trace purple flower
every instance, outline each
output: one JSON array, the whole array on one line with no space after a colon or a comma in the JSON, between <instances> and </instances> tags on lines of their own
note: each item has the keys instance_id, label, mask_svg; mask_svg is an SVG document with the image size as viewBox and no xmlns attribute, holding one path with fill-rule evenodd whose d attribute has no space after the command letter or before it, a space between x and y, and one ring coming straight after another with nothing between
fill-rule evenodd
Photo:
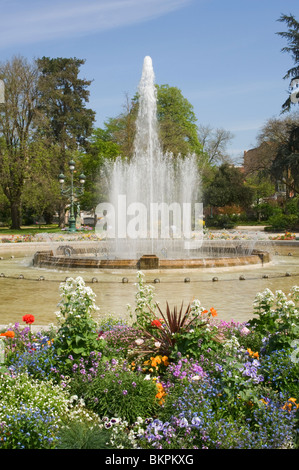
<instances>
[{"instance_id":1,"label":"purple flower","mask_svg":"<svg viewBox=\"0 0 299 470\"><path fill-rule=\"evenodd\" d=\"M127 393L127 390L123 390L122 393L123 395L127 395L128 391Z\"/></svg>"}]
</instances>

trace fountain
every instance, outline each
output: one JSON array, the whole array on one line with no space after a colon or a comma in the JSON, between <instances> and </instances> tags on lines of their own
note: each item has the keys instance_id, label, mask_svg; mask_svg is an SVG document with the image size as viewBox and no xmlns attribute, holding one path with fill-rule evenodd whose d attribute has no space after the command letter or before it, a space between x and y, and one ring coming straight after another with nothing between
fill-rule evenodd
<instances>
[{"instance_id":1,"label":"fountain","mask_svg":"<svg viewBox=\"0 0 299 470\"><path fill-rule=\"evenodd\" d=\"M129 159L119 158L105 169L110 178L108 185L110 189L109 202L99 204L96 211L97 221L95 231L99 238L98 244L88 247L62 246L55 252L37 252L34 257L34 266L112 268L155 269L231 266L269 261L267 253L255 250L251 241L237 240L205 240L203 232L203 213L200 201L200 179L196 155L192 154L182 157L174 157L170 152L163 153L161 149L157 117L157 97L152 59L148 55L144 60L141 78L138 89L139 102L133 158Z\"/></svg>"}]
</instances>

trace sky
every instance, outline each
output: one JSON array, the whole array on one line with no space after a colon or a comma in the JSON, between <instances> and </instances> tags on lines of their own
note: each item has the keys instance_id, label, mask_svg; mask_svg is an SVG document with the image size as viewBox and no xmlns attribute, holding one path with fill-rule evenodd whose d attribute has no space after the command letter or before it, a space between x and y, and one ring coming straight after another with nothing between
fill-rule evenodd
<instances>
[{"instance_id":1,"label":"sky","mask_svg":"<svg viewBox=\"0 0 299 470\"><path fill-rule=\"evenodd\" d=\"M294 64L291 55L280 51L288 43L276 33L287 30L287 24L277 21L282 14L292 14L299 21L299 0L50 0L0 0L0 62L5 62L18 55L32 61L40 57L74 57L86 60L80 71L80 77L92 81L88 106L96 112L96 127L103 127L106 120L123 112L126 96L134 97L141 76L144 57L148 55L152 58L156 84L178 87L192 105L199 125L209 126L213 129L221 128L231 132L233 137L227 148L228 153L236 164L242 164L243 152L256 146L257 135L270 118L281 118L281 107L288 96L289 82L282 77Z\"/></svg>"}]
</instances>

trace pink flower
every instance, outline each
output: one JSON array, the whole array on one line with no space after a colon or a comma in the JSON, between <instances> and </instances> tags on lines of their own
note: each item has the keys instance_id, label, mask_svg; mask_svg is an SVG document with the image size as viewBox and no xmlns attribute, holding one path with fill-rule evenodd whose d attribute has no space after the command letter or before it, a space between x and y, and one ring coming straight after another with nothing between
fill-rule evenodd
<instances>
[{"instance_id":1,"label":"pink flower","mask_svg":"<svg viewBox=\"0 0 299 470\"><path fill-rule=\"evenodd\" d=\"M246 327L244 326L241 330L241 332L240 330L241 335L246 335L250 333L250 330Z\"/></svg>"}]
</instances>

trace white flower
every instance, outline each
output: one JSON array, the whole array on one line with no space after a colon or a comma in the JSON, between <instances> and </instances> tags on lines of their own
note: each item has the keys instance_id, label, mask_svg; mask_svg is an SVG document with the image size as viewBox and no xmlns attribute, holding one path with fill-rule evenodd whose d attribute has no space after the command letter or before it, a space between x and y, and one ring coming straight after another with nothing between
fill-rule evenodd
<instances>
[{"instance_id":1,"label":"white flower","mask_svg":"<svg viewBox=\"0 0 299 470\"><path fill-rule=\"evenodd\" d=\"M140 338L139 338L135 340L135 343L138 345L140 345L144 343L144 340Z\"/></svg>"}]
</instances>

